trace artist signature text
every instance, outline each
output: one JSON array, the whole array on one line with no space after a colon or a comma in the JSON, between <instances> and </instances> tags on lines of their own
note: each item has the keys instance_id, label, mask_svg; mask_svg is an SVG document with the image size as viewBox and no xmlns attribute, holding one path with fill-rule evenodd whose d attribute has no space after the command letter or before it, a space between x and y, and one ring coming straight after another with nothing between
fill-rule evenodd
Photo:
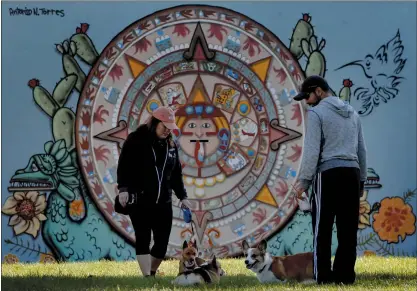
<instances>
[{"instance_id":1,"label":"artist signature text","mask_svg":"<svg viewBox=\"0 0 417 291\"><path fill-rule=\"evenodd\" d=\"M12 16L18 16L22 15L27 16L55 16L64 17L65 13L63 9L58 10L54 9L40 8L39 7L33 8L29 8L25 7L24 9L18 7L14 9L13 8L9 8L9 15Z\"/></svg>"}]
</instances>

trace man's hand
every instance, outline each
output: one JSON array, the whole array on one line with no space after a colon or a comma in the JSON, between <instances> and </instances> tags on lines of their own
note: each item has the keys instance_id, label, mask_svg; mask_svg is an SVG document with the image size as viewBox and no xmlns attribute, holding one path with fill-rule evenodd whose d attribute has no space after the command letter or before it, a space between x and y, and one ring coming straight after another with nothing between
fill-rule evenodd
<instances>
[{"instance_id":1,"label":"man's hand","mask_svg":"<svg viewBox=\"0 0 417 291\"><path fill-rule=\"evenodd\" d=\"M298 198L297 196L297 202L301 211L307 212L311 211L311 205L310 205L308 197L305 195Z\"/></svg>"},{"instance_id":2,"label":"man's hand","mask_svg":"<svg viewBox=\"0 0 417 291\"><path fill-rule=\"evenodd\" d=\"M298 185L294 185L293 188L295 193L295 197L299 206L300 209L305 212L307 211L311 211L311 209L308 197L306 193L305 194L306 190Z\"/></svg>"},{"instance_id":3,"label":"man's hand","mask_svg":"<svg viewBox=\"0 0 417 291\"><path fill-rule=\"evenodd\" d=\"M121 192L119 195L119 201L122 206L125 207L128 201L129 197L129 196L128 192Z\"/></svg>"},{"instance_id":4,"label":"man's hand","mask_svg":"<svg viewBox=\"0 0 417 291\"><path fill-rule=\"evenodd\" d=\"M297 194L296 195L297 199L304 199L302 197L304 192L306 191L304 189L300 189L296 191Z\"/></svg>"},{"instance_id":5,"label":"man's hand","mask_svg":"<svg viewBox=\"0 0 417 291\"><path fill-rule=\"evenodd\" d=\"M300 209L305 212L307 212L311 211L311 206L309 202L309 199L307 195L304 191L299 190L296 195L296 199Z\"/></svg>"},{"instance_id":6,"label":"man's hand","mask_svg":"<svg viewBox=\"0 0 417 291\"><path fill-rule=\"evenodd\" d=\"M295 185L293 188L296 194L296 198L298 199L302 199L302 197L303 193L307 190L303 188L298 185Z\"/></svg>"}]
</instances>

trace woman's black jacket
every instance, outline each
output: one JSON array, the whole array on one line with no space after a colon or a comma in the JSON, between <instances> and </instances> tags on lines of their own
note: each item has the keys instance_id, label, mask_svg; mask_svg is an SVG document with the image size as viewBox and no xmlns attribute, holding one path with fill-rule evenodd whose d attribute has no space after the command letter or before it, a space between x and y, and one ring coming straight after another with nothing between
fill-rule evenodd
<instances>
[{"instance_id":1,"label":"woman's black jacket","mask_svg":"<svg viewBox=\"0 0 417 291\"><path fill-rule=\"evenodd\" d=\"M182 167L179 160L178 151L176 144L167 140L158 141L150 132L145 124L140 126L137 130L129 134L123 145L118 163L117 176L117 180L119 192L137 193L138 204L149 203L154 204L158 202L158 204L167 203L171 202L172 190L174 190L176 196L181 200L188 197L184 186L182 174ZM165 170L162 179L161 189L158 200L158 192L159 184L155 164L154 151L156 155L158 169L160 177L165 159L166 158ZM169 149L166 157L167 144Z\"/></svg>"}]
</instances>

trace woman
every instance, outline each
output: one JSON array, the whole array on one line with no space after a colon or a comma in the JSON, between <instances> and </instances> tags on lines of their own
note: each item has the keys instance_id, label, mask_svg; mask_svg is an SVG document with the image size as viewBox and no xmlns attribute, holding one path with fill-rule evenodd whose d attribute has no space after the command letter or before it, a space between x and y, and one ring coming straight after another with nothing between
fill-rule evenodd
<instances>
[{"instance_id":1,"label":"woman","mask_svg":"<svg viewBox=\"0 0 417 291\"><path fill-rule=\"evenodd\" d=\"M139 266L144 276L154 276L166 253L172 225L172 189L178 198L186 207L190 207L190 203L187 199L187 194L183 184L182 169L179 159L177 147L172 139L171 130L178 128L175 123L175 115L172 109L164 107L160 107L153 111L151 119L129 135L124 144L119 159L117 174L119 195L119 201L122 207L126 207L128 201L132 201L133 196L135 200L134 205L129 205L129 214L135 231L136 241L136 254ZM155 245L149 251L152 230Z\"/></svg>"}]
</instances>

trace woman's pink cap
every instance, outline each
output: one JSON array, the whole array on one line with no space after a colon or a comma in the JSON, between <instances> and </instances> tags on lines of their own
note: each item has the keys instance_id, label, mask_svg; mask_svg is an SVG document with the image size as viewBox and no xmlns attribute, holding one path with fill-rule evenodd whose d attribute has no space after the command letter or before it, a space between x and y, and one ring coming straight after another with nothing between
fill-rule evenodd
<instances>
[{"instance_id":1,"label":"woman's pink cap","mask_svg":"<svg viewBox=\"0 0 417 291\"><path fill-rule=\"evenodd\" d=\"M158 119L163 122L163 123L168 129L172 130L179 129L175 123L175 115L174 111L170 108L161 106L162 107L159 107L152 112L152 116Z\"/></svg>"}]
</instances>

